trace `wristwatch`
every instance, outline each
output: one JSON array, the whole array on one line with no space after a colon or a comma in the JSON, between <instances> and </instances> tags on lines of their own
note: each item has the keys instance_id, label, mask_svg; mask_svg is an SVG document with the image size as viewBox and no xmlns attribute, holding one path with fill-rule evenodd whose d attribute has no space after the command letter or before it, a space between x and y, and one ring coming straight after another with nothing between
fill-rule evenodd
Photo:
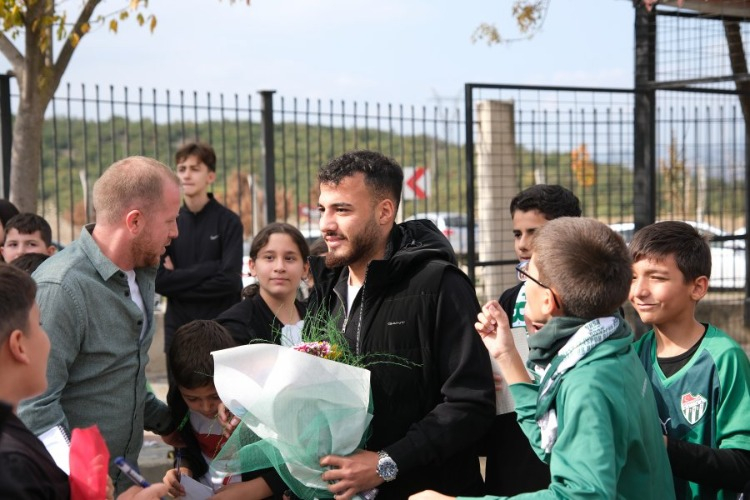
<instances>
[{"instance_id":1,"label":"wristwatch","mask_svg":"<svg viewBox=\"0 0 750 500\"><path fill-rule=\"evenodd\" d=\"M394 460L384 451L379 451L378 454L379 459L376 470L378 475L386 482L394 481L398 473L398 467Z\"/></svg>"}]
</instances>

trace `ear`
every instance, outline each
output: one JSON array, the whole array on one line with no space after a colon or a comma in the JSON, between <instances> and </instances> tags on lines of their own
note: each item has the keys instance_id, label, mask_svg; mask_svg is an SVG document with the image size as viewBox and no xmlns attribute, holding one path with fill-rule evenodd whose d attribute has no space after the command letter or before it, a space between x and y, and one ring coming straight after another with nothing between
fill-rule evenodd
<instances>
[{"instance_id":1,"label":"ear","mask_svg":"<svg viewBox=\"0 0 750 500\"><path fill-rule=\"evenodd\" d=\"M145 220L144 216L140 210L135 209L128 212L125 219L126 225L129 231L133 234L138 234L143 228L145 224Z\"/></svg>"},{"instance_id":2,"label":"ear","mask_svg":"<svg viewBox=\"0 0 750 500\"><path fill-rule=\"evenodd\" d=\"M394 201L388 198L386 198L378 203L377 207L377 211L378 223L382 225L386 225L392 223L395 219L396 210Z\"/></svg>"},{"instance_id":3,"label":"ear","mask_svg":"<svg viewBox=\"0 0 750 500\"><path fill-rule=\"evenodd\" d=\"M557 305L555 301L555 296L551 288L543 288L543 299L540 310L544 314L548 316L557 316L562 315L562 311Z\"/></svg>"},{"instance_id":4,"label":"ear","mask_svg":"<svg viewBox=\"0 0 750 500\"><path fill-rule=\"evenodd\" d=\"M250 271L251 276L255 277L257 274L254 259L250 258L248 262L248 266Z\"/></svg>"},{"instance_id":5,"label":"ear","mask_svg":"<svg viewBox=\"0 0 750 500\"><path fill-rule=\"evenodd\" d=\"M47 255L50 256L54 255L56 253L57 249L57 247L53 245L51 245L47 247Z\"/></svg>"},{"instance_id":6,"label":"ear","mask_svg":"<svg viewBox=\"0 0 750 500\"><path fill-rule=\"evenodd\" d=\"M708 290L708 285L709 279L705 276L700 276L693 281L690 294L692 300L697 301L701 300L706 294Z\"/></svg>"},{"instance_id":7,"label":"ear","mask_svg":"<svg viewBox=\"0 0 750 500\"><path fill-rule=\"evenodd\" d=\"M21 330L16 329L11 332L7 340L8 348L11 358L18 363L23 364L29 364L30 362L28 348L26 345L26 340L25 336Z\"/></svg>"},{"instance_id":8,"label":"ear","mask_svg":"<svg viewBox=\"0 0 750 500\"><path fill-rule=\"evenodd\" d=\"M214 171L209 170L208 177L207 175L208 184L212 184L215 181L216 177L216 172Z\"/></svg>"}]
</instances>

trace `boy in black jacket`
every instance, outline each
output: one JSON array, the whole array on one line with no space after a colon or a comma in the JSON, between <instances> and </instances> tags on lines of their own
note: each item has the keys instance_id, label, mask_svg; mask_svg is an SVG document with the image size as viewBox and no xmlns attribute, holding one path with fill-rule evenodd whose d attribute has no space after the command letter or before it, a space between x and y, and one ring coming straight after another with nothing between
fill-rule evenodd
<instances>
[{"instance_id":1,"label":"boy in black jacket","mask_svg":"<svg viewBox=\"0 0 750 500\"><path fill-rule=\"evenodd\" d=\"M216 177L216 156L212 147L202 143L187 143L175 153L176 171L181 183L184 201L177 220L179 235L166 250L156 277L156 292L167 297L167 308L164 320L165 338L165 352L168 352L174 333L180 326L196 319L212 319L240 301L243 227L238 215L220 204L209 191Z\"/></svg>"}]
</instances>

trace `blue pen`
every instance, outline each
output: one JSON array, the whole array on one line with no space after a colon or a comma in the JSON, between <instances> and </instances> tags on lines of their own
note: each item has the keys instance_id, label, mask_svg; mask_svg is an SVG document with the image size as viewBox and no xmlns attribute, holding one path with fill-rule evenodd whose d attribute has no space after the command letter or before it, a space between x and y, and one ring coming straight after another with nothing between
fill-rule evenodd
<instances>
[{"instance_id":1,"label":"blue pen","mask_svg":"<svg viewBox=\"0 0 750 500\"><path fill-rule=\"evenodd\" d=\"M118 457L114 459L115 465L132 481L136 484L144 488L151 486L146 479L132 466L128 463L124 457Z\"/></svg>"},{"instance_id":2,"label":"blue pen","mask_svg":"<svg viewBox=\"0 0 750 500\"><path fill-rule=\"evenodd\" d=\"M179 483L181 480L181 468L182 454L182 450L178 448L177 450L176 448L176 461L175 465L176 473L176 477Z\"/></svg>"}]
</instances>

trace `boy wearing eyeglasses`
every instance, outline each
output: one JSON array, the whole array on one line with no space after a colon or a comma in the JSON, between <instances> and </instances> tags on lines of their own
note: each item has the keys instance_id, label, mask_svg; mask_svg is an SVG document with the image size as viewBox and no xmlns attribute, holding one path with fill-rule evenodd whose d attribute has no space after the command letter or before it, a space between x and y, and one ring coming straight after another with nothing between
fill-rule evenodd
<instances>
[{"instance_id":1,"label":"boy wearing eyeglasses","mask_svg":"<svg viewBox=\"0 0 750 500\"><path fill-rule=\"evenodd\" d=\"M567 217L550 221L538 231L529 264L518 269L526 279L527 303L525 313L529 335L529 363L538 381L533 381L515 346L506 315L495 300L485 305L475 326L490 353L498 363L515 401L519 422L537 455L550 465L551 479L545 490L523 498L609 498L657 500L674 498L674 490L665 447L658 424L656 403L647 377L633 347L633 332L617 310L627 298L632 276L630 256L622 238L605 225L592 219ZM411 497L418 500L447 498L434 492L425 492Z\"/></svg>"},{"instance_id":2,"label":"boy wearing eyeglasses","mask_svg":"<svg viewBox=\"0 0 750 500\"><path fill-rule=\"evenodd\" d=\"M636 233L629 247L634 264L629 299L642 320L654 327L636 343L636 349L649 377L654 392L674 478L677 498L736 498L750 477L750 362L741 347L724 332L709 324L699 322L695 317L696 305L707 293L711 269L711 252L708 242L689 224L676 221L666 221L647 226Z\"/></svg>"},{"instance_id":3,"label":"boy wearing eyeglasses","mask_svg":"<svg viewBox=\"0 0 750 500\"><path fill-rule=\"evenodd\" d=\"M547 486L550 481L549 467L537 457L516 420L516 412L510 412L496 416L486 440L486 467L485 482L486 494L511 495L538 490ZM571 191L559 185L536 184L518 193L510 202L515 252L521 264L528 263L534 238L540 228L549 221L561 217L581 217L580 201ZM499 299L499 303L509 319L509 327L525 327L524 312L526 301L525 282L519 272L519 283L503 292Z\"/></svg>"}]
</instances>

